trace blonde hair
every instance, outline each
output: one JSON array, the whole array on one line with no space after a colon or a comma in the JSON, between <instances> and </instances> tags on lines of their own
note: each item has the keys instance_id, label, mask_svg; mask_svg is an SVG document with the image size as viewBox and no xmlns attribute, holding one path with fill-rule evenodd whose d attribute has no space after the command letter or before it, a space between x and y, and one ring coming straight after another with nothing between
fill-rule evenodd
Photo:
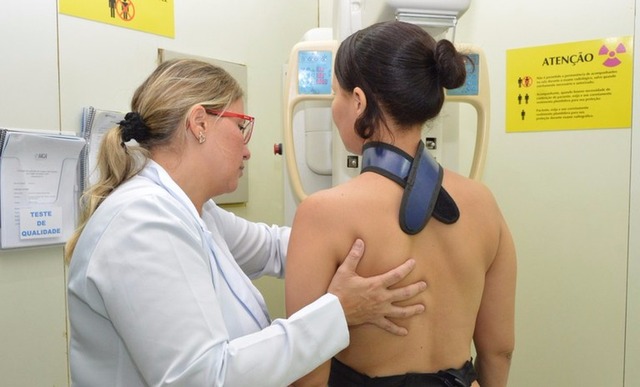
<instances>
[{"instance_id":1,"label":"blonde hair","mask_svg":"<svg viewBox=\"0 0 640 387\"><path fill-rule=\"evenodd\" d=\"M164 62L139 86L132 97L131 108L142 120L146 132L143 140L137 140L138 145L125 145L122 136L122 124L109 130L102 139L97 157L98 181L83 193L80 203L81 207L79 225L66 244L65 249L65 261L69 262L81 234L89 219L107 196L123 183L138 173L144 166L149 158L151 149L158 146L167 146L179 141L177 134L193 107L199 105L225 110L228 105L243 97L243 92L237 81L223 69L208 63L191 59L177 59Z\"/></svg>"}]
</instances>

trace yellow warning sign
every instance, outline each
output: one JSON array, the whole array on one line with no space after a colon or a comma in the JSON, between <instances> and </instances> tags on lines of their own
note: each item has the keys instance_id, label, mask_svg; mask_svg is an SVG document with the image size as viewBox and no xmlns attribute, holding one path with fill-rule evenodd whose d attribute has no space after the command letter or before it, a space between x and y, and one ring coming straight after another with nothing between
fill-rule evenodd
<instances>
[{"instance_id":1,"label":"yellow warning sign","mask_svg":"<svg viewBox=\"0 0 640 387\"><path fill-rule=\"evenodd\" d=\"M507 51L506 92L506 132L514 132L619 128L631 127L632 115L632 78L633 70L632 37L618 37L605 39L527 48L513 49Z\"/></svg>"},{"instance_id":2,"label":"yellow warning sign","mask_svg":"<svg viewBox=\"0 0 640 387\"><path fill-rule=\"evenodd\" d=\"M59 0L59 9L60 13L142 31L174 38L174 0Z\"/></svg>"}]
</instances>

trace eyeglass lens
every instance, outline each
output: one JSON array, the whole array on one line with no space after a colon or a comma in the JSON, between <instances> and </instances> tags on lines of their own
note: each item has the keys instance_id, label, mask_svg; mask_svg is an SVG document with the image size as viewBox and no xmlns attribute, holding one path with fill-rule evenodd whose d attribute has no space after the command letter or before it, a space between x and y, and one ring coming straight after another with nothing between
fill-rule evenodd
<instances>
[{"instance_id":1,"label":"eyeglass lens","mask_svg":"<svg viewBox=\"0 0 640 387\"><path fill-rule=\"evenodd\" d=\"M245 144L248 143L251 137L253 129L254 124L253 120L244 119L246 120L243 120L242 127L241 131L244 139Z\"/></svg>"}]
</instances>

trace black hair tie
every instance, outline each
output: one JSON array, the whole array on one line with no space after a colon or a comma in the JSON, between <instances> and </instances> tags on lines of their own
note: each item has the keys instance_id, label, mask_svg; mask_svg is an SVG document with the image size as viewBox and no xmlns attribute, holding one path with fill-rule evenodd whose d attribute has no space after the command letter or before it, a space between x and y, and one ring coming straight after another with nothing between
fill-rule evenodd
<instances>
[{"instance_id":1,"label":"black hair tie","mask_svg":"<svg viewBox=\"0 0 640 387\"><path fill-rule=\"evenodd\" d=\"M139 113L135 112L130 112L125 115L124 120L120 121L119 124L121 132L122 142L125 143L133 139L140 143L144 141L150 137L149 130L147 126L142 118Z\"/></svg>"}]
</instances>

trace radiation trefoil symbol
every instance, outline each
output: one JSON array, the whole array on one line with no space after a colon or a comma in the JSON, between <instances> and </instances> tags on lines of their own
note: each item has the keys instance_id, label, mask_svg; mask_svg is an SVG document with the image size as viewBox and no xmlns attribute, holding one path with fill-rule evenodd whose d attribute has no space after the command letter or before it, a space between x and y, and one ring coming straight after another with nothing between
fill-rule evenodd
<instances>
[{"instance_id":1,"label":"radiation trefoil symbol","mask_svg":"<svg viewBox=\"0 0 640 387\"><path fill-rule=\"evenodd\" d=\"M622 63L621 60L616 57L616 55L622 53L626 53L626 48L621 42L614 50L610 50L603 44L599 51L599 55L607 55L608 57L603 63L604 66L609 67L613 67L617 66Z\"/></svg>"}]
</instances>

